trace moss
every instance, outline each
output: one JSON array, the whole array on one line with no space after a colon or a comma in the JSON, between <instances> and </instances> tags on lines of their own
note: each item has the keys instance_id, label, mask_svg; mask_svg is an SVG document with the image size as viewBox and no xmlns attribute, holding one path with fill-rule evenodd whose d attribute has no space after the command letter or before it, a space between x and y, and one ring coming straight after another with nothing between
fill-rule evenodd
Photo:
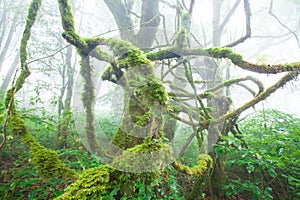
<instances>
[{"instance_id":1,"label":"moss","mask_svg":"<svg viewBox=\"0 0 300 200\"><path fill-rule=\"evenodd\" d=\"M233 64L237 64L243 61L243 57L240 55L232 51L231 49L227 48L223 48L213 47L215 48L210 48L206 50L209 55L215 58L227 58L231 60Z\"/></svg>"},{"instance_id":2,"label":"moss","mask_svg":"<svg viewBox=\"0 0 300 200\"><path fill-rule=\"evenodd\" d=\"M177 161L176 160L173 164L173 167L178 171L184 173L188 175L201 175L207 170L212 167L213 160L212 159L209 155L203 154L199 157L197 165L191 168Z\"/></svg>"},{"instance_id":3,"label":"moss","mask_svg":"<svg viewBox=\"0 0 300 200\"><path fill-rule=\"evenodd\" d=\"M150 82L145 84L142 88L142 95L146 97L147 99L147 104L151 106L155 102L159 103L161 105L167 105L168 103L168 94L165 88L162 83L158 80L156 79L152 79Z\"/></svg>"},{"instance_id":4,"label":"moss","mask_svg":"<svg viewBox=\"0 0 300 200\"><path fill-rule=\"evenodd\" d=\"M191 15L190 13L185 11L181 11L180 17L181 15L181 21L182 27L186 29L187 31L190 30L191 22Z\"/></svg>"},{"instance_id":5,"label":"moss","mask_svg":"<svg viewBox=\"0 0 300 200\"><path fill-rule=\"evenodd\" d=\"M74 21L73 12L72 14L71 4L69 0L58 0L62 23L63 28L65 31L62 35L66 40L77 47L81 49L89 49L88 43L75 32Z\"/></svg>"},{"instance_id":6,"label":"moss","mask_svg":"<svg viewBox=\"0 0 300 200\"><path fill-rule=\"evenodd\" d=\"M27 128L24 120L17 116L14 116L10 118L8 122L8 126L10 131L12 135L21 135L26 133L27 132Z\"/></svg>"},{"instance_id":7,"label":"moss","mask_svg":"<svg viewBox=\"0 0 300 200\"><path fill-rule=\"evenodd\" d=\"M137 196L136 187L136 183L141 183L145 185L149 185L159 178L163 169L170 163L174 160L173 154L172 150L169 145L165 144L161 142L149 142L138 145L123 152L120 156L116 157L112 164L113 167L122 171L119 175L118 180L122 187L121 188L122 193L126 193L127 195L135 197Z\"/></svg>"},{"instance_id":8,"label":"moss","mask_svg":"<svg viewBox=\"0 0 300 200\"><path fill-rule=\"evenodd\" d=\"M135 48L136 49L138 48L134 47L133 46L130 42L122 40L118 40L113 38L108 39L108 43L107 41L108 46L110 46L113 51L116 57L117 56L122 56L126 54L127 52L128 54L129 49Z\"/></svg>"},{"instance_id":9,"label":"moss","mask_svg":"<svg viewBox=\"0 0 300 200\"><path fill-rule=\"evenodd\" d=\"M178 49L185 48L187 45L187 41L188 33L186 29L184 28L183 28L176 34L175 43L176 41L176 46Z\"/></svg>"},{"instance_id":10,"label":"moss","mask_svg":"<svg viewBox=\"0 0 300 200\"><path fill-rule=\"evenodd\" d=\"M191 168L191 172L192 170L193 174L197 174L201 175L202 174L208 169L212 167L213 160L212 159L209 155L203 154L201 156L200 154L197 165Z\"/></svg>"},{"instance_id":11,"label":"moss","mask_svg":"<svg viewBox=\"0 0 300 200\"><path fill-rule=\"evenodd\" d=\"M16 110L14 102L14 95L15 87L12 88L8 90L7 89L6 95L4 101L6 110L7 108L11 114L14 114L15 110Z\"/></svg>"},{"instance_id":12,"label":"moss","mask_svg":"<svg viewBox=\"0 0 300 200\"><path fill-rule=\"evenodd\" d=\"M27 47L28 41L31 35L31 29L36 20L37 15L40 7L41 5L41 0L33 0L30 5L28 10L28 14L26 23L25 30L24 30L21 42L20 50L20 54L21 66L25 66L26 64L25 65L27 58L27 53L26 49Z\"/></svg>"},{"instance_id":13,"label":"moss","mask_svg":"<svg viewBox=\"0 0 300 200\"><path fill-rule=\"evenodd\" d=\"M136 68L142 66L148 66L148 68L153 68L150 70L155 70L153 69L155 68L151 67L151 63L142 52L142 51L134 47L130 47L132 48L128 48L125 53L120 56L118 64L122 67L119 68L131 69L129 68Z\"/></svg>"},{"instance_id":14,"label":"moss","mask_svg":"<svg viewBox=\"0 0 300 200\"><path fill-rule=\"evenodd\" d=\"M139 173L153 171L160 171L168 164L173 160L173 154L172 150L169 145L165 144L161 142L157 142L151 141L153 142L147 142L128 149L115 159L112 166L116 168L126 172Z\"/></svg>"},{"instance_id":15,"label":"moss","mask_svg":"<svg viewBox=\"0 0 300 200\"><path fill-rule=\"evenodd\" d=\"M137 123L136 121L136 125L140 126L144 126L147 121L149 120L150 116L150 112L146 112L142 117L139 117Z\"/></svg>"},{"instance_id":16,"label":"moss","mask_svg":"<svg viewBox=\"0 0 300 200\"><path fill-rule=\"evenodd\" d=\"M86 170L79 176L78 180L71 185L66 189L64 194L57 198L55 200L99 199L103 196L109 194L112 189L120 186L120 190L118 196L122 196L125 194L128 196L137 197L136 184L141 183L145 185L149 185L159 178L161 174L161 170L166 166L163 165L172 162L173 158L173 153L168 145L158 142L150 142L144 144L138 145L134 148L130 148L121 155L115 158L111 166L122 171L113 170L113 168L106 166L102 166Z\"/></svg>"},{"instance_id":17,"label":"moss","mask_svg":"<svg viewBox=\"0 0 300 200\"><path fill-rule=\"evenodd\" d=\"M138 144L140 144L143 140L140 138L135 137L129 133L126 132L120 128L119 128L117 132L115 134L111 141L112 145L111 146L108 150L108 154L113 155L118 155L120 150L125 150L129 148L131 148L137 145ZM121 149L116 149L112 147L115 145Z\"/></svg>"},{"instance_id":18,"label":"moss","mask_svg":"<svg viewBox=\"0 0 300 200\"><path fill-rule=\"evenodd\" d=\"M176 50L173 48L168 48L170 49L165 49L155 52L150 52L146 54L146 57L150 60L159 60L173 58L178 58L181 56L178 54L176 54Z\"/></svg>"},{"instance_id":19,"label":"moss","mask_svg":"<svg viewBox=\"0 0 300 200\"><path fill-rule=\"evenodd\" d=\"M65 189L65 193L58 197L54 199L57 200L80 200L101 199L101 195L105 195L107 192L114 185L110 182L113 181L111 175L115 171L111 168L106 166L99 166L101 167L91 168L86 170L80 175L78 180Z\"/></svg>"},{"instance_id":20,"label":"moss","mask_svg":"<svg viewBox=\"0 0 300 200\"><path fill-rule=\"evenodd\" d=\"M110 64L102 74L101 77L102 80L111 80L114 72L112 67Z\"/></svg>"},{"instance_id":21,"label":"moss","mask_svg":"<svg viewBox=\"0 0 300 200\"><path fill-rule=\"evenodd\" d=\"M70 33L71 32L75 32L74 26L74 22L73 15L70 2L69 0L58 0L60 12L62 16L62 23L64 30L65 30Z\"/></svg>"},{"instance_id":22,"label":"moss","mask_svg":"<svg viewBox=\"0 0 300 200\"><path fill-rule=\"evenodd\" d=\"M22 133L22 141L27 144L30 148L31 159L31 163L33 164L37 171L38 175L46 179L52 177L59 175L66 178L76 178L78 174L74 171L66 167L65 164L60 161L56 152L52 150L47 149L39 144L34 138L33 136L28 133L24 133L23 135Z\"/></svg>"}]
</instances>

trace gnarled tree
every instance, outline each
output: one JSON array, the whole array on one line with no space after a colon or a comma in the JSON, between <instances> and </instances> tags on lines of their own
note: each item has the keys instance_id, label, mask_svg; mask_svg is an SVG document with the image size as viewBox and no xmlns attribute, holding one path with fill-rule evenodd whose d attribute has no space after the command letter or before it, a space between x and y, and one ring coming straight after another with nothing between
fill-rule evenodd
<instances>
[{"instance_id":1,"label":"gnarled tree","mask_svg":"<svg viewBox=\"0 0 300 200\"><path fill-rule=\"evenodd\" d=\"M129 197L135 197L135 190L134 183L138 181L149 184L156 178L160 176L165 167L170 164L177 170L198 178L193 188L187 196L188 199L200 198L197 192L207 171L211 170L212 176L207 176L211 183L209 188L213 199L223 198L224 194L222 190L222 175L223 160L212 153L199 156L198 164L191 168L184 165L175 159L184 154L192 139L196 137L200 150L205 145L204 141L208 139L208 149L213 148L213 144L226 139L228 132L236 133L236 124L240 114L249 108L264 100L278 89L297 77L300 71L300 63L278 64L257 64L246 61L242 56L235 52L230 48L242 42L251 37L250 24L250 9L248 0L243 0L243 9L245 14L246 34L239 39L223 47L215 47L221 45L220 36L225 25L241 1L236 1L229 13L221 23L217 10L213 18L215 23L213 30L214 39L210 48L194 47L189 36L191 22L195 1L191 0L189 7L178 1L176 5L163 1L156 0L152 1L142 0L140 17L133 10L133 1L105 1L117 24L122 39L99 37L84 38L76 32L74 25L74 18L69 0L58 0L59 8L63 30L62 36L66 41L75 46L82 60L80 72L84 81L82 101L86 115L86 133L91 152L103 157L108 157L109 161L106 166L86 170L78 176L75 172L66 168L53 152L45 149L35 141L28 131L24 122L18 115L14 102L14 94L20 90L25 80L30 74L27 62L26 46L30 36L30 30L34 23L41 0L33 0L29 10L27 22L22 41L20 58L22 70L13 88L7 91L6 100L9 127L12 133L21 135L24 142L30 146L35 164L42 174L47 172L40 167L41 162L48 162L47 170L51 170L46 177L58 173L78 179L66 189L65 193L56 199L94 199L111 192L116 183L124 185L115 198L119 198L125 194ZM94 124L95 86L93 80L93 68L90 62L91 58L103 61L109 64L102 76L103 80L110 81L121 86L124 92L124 114L121 123L110 144L109 150L104 150L98 142ZM250 76L225 80L221 79L218 70L218 62L223 59L227 59L233 65L242 69L261 74L284 74L276 83L266 89L257 78ZM166 30L162 30L165 43L155 47L154 43L157 39L158 27L164 23L164 17L158 12L161 4L168 6L176 11L176 34L169 38ZM253 98L240 107L230 110L231 99L225 95L225 89L234 85L241 85L253 94ZM174 152L169 142L174 136L177 121L186 124L193 130L182 149L178 152ZM136 33L133 28L132 14L140 19L140 28ZM247 80L257 85L257 91L242 85ZM219 10L223 1L214 1L214 9ZM113 51L107 51L105 47L109 47ZM220 184L215 184L219 176ZM154 72L160 69L160 75Z\"/></svg>"}]
</instances>

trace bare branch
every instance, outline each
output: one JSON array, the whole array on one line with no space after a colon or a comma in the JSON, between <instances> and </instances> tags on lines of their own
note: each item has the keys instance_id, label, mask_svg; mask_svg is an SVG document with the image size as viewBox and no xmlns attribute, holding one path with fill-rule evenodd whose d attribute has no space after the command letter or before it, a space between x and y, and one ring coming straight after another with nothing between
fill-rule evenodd
<instances>
[{"instance_id":1,"label":"bare branch","mask_svg":"<svg viewBox=\"0 0 300 200\"><path fill-rule=\"evenodd\" d=\"M245 36L244 36L232 43L225 46L226 47L232 47L244 42L247 39L251 37L251 21L250 19L251 15L250 6L248 0L244 0L244 6L246 22L246 32Z\"/></svg>"},{"instance_id":2,"label":"bare branch","mask_svg":"<svg viewBox=\"0 0 300 200\"><path fill-rule=\"evenodd\" d=\"M293 35L297 41L299 47L300 49L300 42L298 37L296 33L290 29L290 28L280 21L280 19L272 12L273 4L273 0L271 0L270 6L269 9L269 14L273 17L274 17L277 22L283 27L288 30L292 35L293 33Z\"/></svg>"},{"instance_id":3,"label":"bare branch","mask_svg":"<svg viewBox=\"0 0 300 200\"><path fill-rule=\"evenodd\" d=\"M233 15L241 1L242 0L236 0L235 4L233 6L226 16L223 21L220 25L219 27L219 31L222 32L222 30L223 30L225 26Z\"/></svg>"},{"instance_id":4,"label":"bare branch","mask_svg":"<svg viewBox=\"0 0 300 200\"><path fill-rule=\"evenodd\" d=\"M133 28L133 24L129 14L127 11L126 7L121 0L104 0L104 1L111 12L117 24L119 31L120 29L120 34L123 39L127 39L130 40L130 39L134 34Z\"/></svg>"},{"instance_id":5,"label":"bare branch","mask_svg":"<svg viewBox=\"0 0 300 200\"><path fill-rule=\"evenodd\" d=\"M158 27L160 23L159 10L158 12L159 4L159 0L143 0L141 14L142 12L140 24L140 29L138 34L137 37L139 41L137 46L142 47L151 47L153 42L154 42L156 35L157 27Z\"/></svg>"}]
</instances>

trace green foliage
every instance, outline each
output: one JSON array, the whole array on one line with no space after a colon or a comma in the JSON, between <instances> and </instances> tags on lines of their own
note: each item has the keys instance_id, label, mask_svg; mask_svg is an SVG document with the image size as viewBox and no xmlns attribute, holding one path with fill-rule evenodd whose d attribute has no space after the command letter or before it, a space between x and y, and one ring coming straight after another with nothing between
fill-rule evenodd
<instances>
[{"instance_id":1,"label":"green foliage","mask_svg":"<svg viewBox=\"0 0 300 200\"><path fill-rule=\"evenodd\" d=\"M30 160L30 155L25 151L21 154L17 154L16 157L11 157L0 161L1 165L0 182L0 199L10 200L19 199L40 200L51 199L62 194L64 189L67 185L71 183L71 180L60 177L51 178L47 180L44 180L37 175L35 168L32 167L32 165L28 164L28 160ZM1 152L1 158L3 158L3 152Z\"/></svg>"},{"instance_id":2,"label":"green foliage","mask_svg":"<svg viewBox=\"0 0 300 200\"><path fill-rule=\"evenodd\" d=\"M227 170L229 175L226 190L227 196L236 195L241 195L255 199L299 199L300 177L299 169L300 163L300 151L299 144L300 138L299 129L300 119L288 114L273 110L266 110L255 114L245 120L240 127L243 137L247 144L248 148L244 148L244 146L240 140L230 136L225 140L217 145L215 148L217 155L226 155Z\"/></svg>"}]
</instances>

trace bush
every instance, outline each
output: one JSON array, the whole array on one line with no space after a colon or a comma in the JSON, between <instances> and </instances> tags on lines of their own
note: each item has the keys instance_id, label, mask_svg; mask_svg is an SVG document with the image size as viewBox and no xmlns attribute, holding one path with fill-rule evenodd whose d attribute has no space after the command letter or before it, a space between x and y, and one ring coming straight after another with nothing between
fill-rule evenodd
<instances>
[{"instance_id":1,"label":"bush","mask_svg":"<svg viewBox=\"0 0 300 200\"><path fill-rule=\"evenodd\" d=\"M240 124L241 135L246 142L247 148L243 148L243 142L231 135L224 141L217 145L215 149L217 153L226 155L227 172L228 180L226 187L226 191L227 196L237 195L242 195L248 199L300 199L300 173L299 169L300 163L300 150L299 146L300 136L300 119L288 114L274 110L268 110L255 113Z\"/></svg>"}]
</instances>

